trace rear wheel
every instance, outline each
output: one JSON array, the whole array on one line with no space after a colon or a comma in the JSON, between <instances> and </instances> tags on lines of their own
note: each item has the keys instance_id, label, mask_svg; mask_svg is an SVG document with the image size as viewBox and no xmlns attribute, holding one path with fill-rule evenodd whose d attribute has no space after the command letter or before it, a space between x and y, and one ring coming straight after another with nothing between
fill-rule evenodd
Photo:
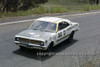
<instances>
[{"instance_id":1,"label":"rear wheel","mask_svg":"<svg viewBox=\"0 0 100 67\"><path fill-rule=\"evenodd\" d=\"M73 41L74 33L75 32L72 32L69 37L68 40L69 44L70 43Z\"/></svg>"}]
</instances>

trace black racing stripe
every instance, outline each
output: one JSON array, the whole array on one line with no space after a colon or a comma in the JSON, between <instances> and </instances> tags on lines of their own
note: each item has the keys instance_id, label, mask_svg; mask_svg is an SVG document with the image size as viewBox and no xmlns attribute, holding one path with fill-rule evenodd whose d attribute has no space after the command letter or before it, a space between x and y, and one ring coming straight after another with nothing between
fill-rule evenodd
<instances>
[{"instance_id":1,"label":"black racing stripe","mask_svg":"<svg viewBox=\"0 0 100 67\"><path fill-rule=\"evenodd\" d=\"M66 36L61 38L57 40L57 42L69 36L71 34L66 35Z\"/></svg>"}]
</instances>

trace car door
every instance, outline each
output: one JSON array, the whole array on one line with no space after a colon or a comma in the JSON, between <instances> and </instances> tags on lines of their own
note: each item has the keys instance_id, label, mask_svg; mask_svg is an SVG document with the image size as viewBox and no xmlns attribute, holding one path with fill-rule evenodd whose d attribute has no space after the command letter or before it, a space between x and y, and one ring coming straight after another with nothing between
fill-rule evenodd
<instances>
[{"instance_id":1,"label":"car door","mask_svg":"<svg viewBox=\"0 0 100 67\"><path fill-rule=\"evenodd\" d=\"M57 36L57 41L56 39L57 44L65 40L68 34L67 29L67 28L69 25L67 22L63 21L59 23L58 27Z\"/></svg>"}]
</instances>

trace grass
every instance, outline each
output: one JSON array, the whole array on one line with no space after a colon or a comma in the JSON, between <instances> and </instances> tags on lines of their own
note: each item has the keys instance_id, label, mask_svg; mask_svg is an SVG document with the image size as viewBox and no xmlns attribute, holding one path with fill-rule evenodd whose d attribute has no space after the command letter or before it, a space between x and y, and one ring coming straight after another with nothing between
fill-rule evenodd
<instances>
[{"instance_id":1,"label":"grass","mask_svg":"<svg viewBox=\"0 0 100 67\"><path fill-rule=\"evenodd\" d=\"M92 5L88 5L84 7L83 11L88 11L93 10L100 9L100 5L94 5L90 6Z\"/></svg>"},{"instance_id":2,"label":"grass","mask_svg":"<svg viewBox=\"0 0 100 67\"><path fill-rule=\"evenodd\" d=\"M11 12L0 12L0 18L8 17L12 17L23 16L27 16L35 14L39 14L52 13L60 13L67 12L67 10L61 7L56 7L46 8L42 6L38 6L40 7L33 8L25 11Z\"/></svg>"},{"instance_id":3,"label":"grass","mask_svg":"<svg viewBox=\"0 0 100 67\"><path fill-rule=\"evenodd\" d=\"M42 4L38 7L29 9L29 10L24 11L12 12L3 12L1 13L0 11L0 18L9 17L23 16L27 16L37 14L53 13L62 13L67 12L65 13L72 12L80 12L93 10L100 9L100 5L89 5L87 2L86 4L80 3L80 4L75 2L76 0L71 1L69 0L48 0L48 2L44 4Z\"/></svg>"}]
</instances>

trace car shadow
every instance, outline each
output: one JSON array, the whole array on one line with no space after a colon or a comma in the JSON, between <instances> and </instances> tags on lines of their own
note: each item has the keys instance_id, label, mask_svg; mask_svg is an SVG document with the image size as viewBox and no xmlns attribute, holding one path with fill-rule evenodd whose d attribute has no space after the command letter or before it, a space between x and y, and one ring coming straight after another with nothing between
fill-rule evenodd
<instances>
[{"instance_id":1,"label":"car shadow","mask_svg":"<svg viewBox=\"0 0 100 67\"><path fill-rule=\"evenodd\" d=\"M19 49L14 51L13 52L13 53L18 55L23 56L28 58L37 60L41 61L45 61L45 60L50 58L54 56L55 56L55 54L51 55L46 55L40 56L42 55L38 55L36 54L42 53L46 53L48 52L44 51L34 49L30 50L32 49L25 49L23 50ZM65 41L59 44L53 48L53 53L59 53L65 49L71 46L72 45L73 45L79 40L75 40L75 38L72 43L67 43L69 42Z\"/></svg>"}]
</instances>

